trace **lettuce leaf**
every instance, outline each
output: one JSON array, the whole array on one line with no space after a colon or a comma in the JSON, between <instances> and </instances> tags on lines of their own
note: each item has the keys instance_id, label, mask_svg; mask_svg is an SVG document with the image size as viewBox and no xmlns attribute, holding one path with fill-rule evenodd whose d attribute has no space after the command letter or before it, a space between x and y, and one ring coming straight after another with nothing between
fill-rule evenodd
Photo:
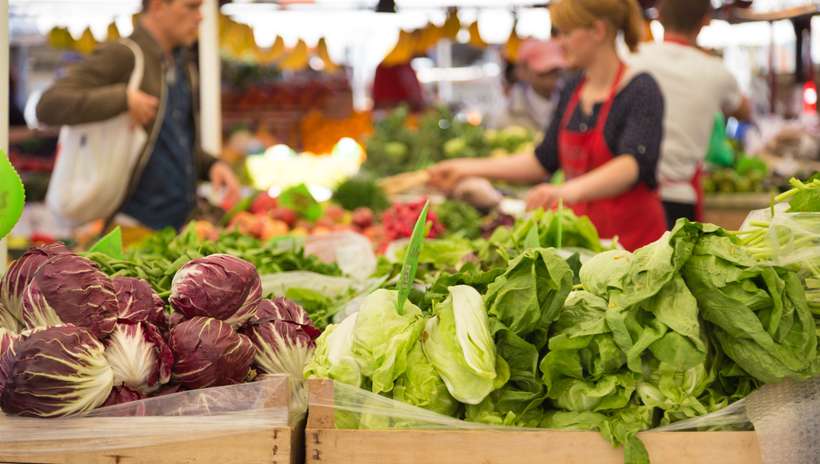
<instances>
[{"instance_id":1,"label":"lettuce leaf","mask_svg":"<svg viewBox=\"0 0 820 464\"><path fill-rule=\"evenodd\" d=\"M497 319L517 335L526 336L536 331L547 332L551 323L556 319L572 286L573 274L566 262L551 249L535 248L524 252L512 261L505 272L490 284L485 298L489 314Z\"/></svg>"},{"instance_id":2,"label":"lettuce leaf","mask_svg":"<svg viewBox=\"0 0 820 464\"><path fill-rule=\"evenodd\" d=\"M352 335L351 351L361 368L362 374L371 378L373 393L391 392L394 386L394 381L408 369L408 357L411 350L415 345L424 327L424 320L420 309L408 302L404 308L404 314L399 314L397 309L398 291L378 290L366 297L359 312Z\"/></svg>"},{"instance_id":3,"label":"lettuce leaf","mask_svg":"<svg viewBox=\"0 0 820 464\"><path fill-rule=\"evenodd\" d=\"M445 301L435 306L435 316L427 321L423 339L424 352L446 385L451 395L461 402L467 404L479 404L496 386L497 371L496 348L491 335L486 311L479 293L470 286L457 286L449 288L450 294Z\"/></svg>"}]
</instances>

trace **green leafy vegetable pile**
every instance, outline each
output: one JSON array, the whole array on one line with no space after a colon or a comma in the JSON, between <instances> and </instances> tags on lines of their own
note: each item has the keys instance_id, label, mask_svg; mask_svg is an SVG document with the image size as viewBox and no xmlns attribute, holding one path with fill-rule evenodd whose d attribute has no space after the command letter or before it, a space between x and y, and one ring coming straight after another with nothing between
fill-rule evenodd
<instances>
[{"instance_id":1,"label":"green leafy vegetable pile","mask_svg":"<svg viewBox=\"0 0 820 464\"><path fill-rule=\"evenodd\" d=\"M542 247L547 248L552 247L559 248L582 249L597 253L603 251L604 247L593 224L586 216L578 217L571 210L562 208L556 211L535 211L528 219L516 222L512 227L499 227L481 247L479 254L482 263L486 266L495 266L509 261L527 249Z\"/></svg>"},{"instance_id":2,"label":"green leafy vegetable pile","mask_svg":"<svg viewBox=\"0 0 820 464\"><path fill-rule=\"evenodd\" d=\"M224 232L216 242L198 239L194 227L189 226L181 234L172 229L166 229L150 236L143 242L128 249L122 259L114 258L105 253L89 252L86 257L96 262L105 273L111 276L125 276L145 279L164 299L170 294L171 282L177 270L191 260L214 254L224 253L241 258L253 264L261 275L300 270L335 276L341 275L340 269L334 264L326 264L314 257L305 254L300 240L289 237L275 239L266 242L235 232Z\"/></svg>"},{"instance_id":3,"label":"green leafy vegetable pile","mask_svg":"<svg viewBox=\"0 0 820 464\"><path fill-rule=\"evenodd\" d=\"M400 312L397 308L395 291L371 294L360 313L331 328L317 341L317 355L305 370L306 376L328 378L360 387L406 403L460 419L486 424L600 431L611 443L625 446L626 463L648 463L648 454L636 436L639 431L716 411L747 395L764 383L810 378L820 373L815 322L798 274L784 268L761 264L737 237L715 226L680 221L673 230L654 243L632 253L621 250L601 252L586 262L576 276L577 260L564 261L551 246L570 244L603 251L596 233L588 223L565 212L539 214L493 237L483 250L496 264L466 262L457 272L441 273ZM370 409L365 403L360 409L337 416L338 426L357 428L408 426L405 415Z\"/></svg>"},{"instance_id":4,"label":"green leafy vegetable pile","mask_svg":"<svg viewBox=\"0 0 820 464\"><path fill-rule=\"evenodd\" d=\"M434 210L442 223L448 235L457 234L464 238L472 240L480 238L481 234L482 217L478 210L469 204L460 201L448 200L434 207Z\"/></svg>"},{"instance_id":5,"label":"green leafy vegetable pile","mask_svg":"<svg viewBox=\"0 0 820 464\"><path fill-rule=\"evenodd\" d=\"M489 131L458 118L446 107L438 107L420 115L416 129L409 127L410 113L406 107L400 107L375 124L373 133L366 145L368 158L364 166L364 170L380 176L389 176L425 168L432 164L446 159L484 157L497 154L502 155L515 153L534 141L534 134L520 127L513 127L499 131Z\"/></svg>"},{"instance_id":6,"label":"green leafy vegetable pile","mask_svg":"<svg viewBox=\"0 0 820 464\"><path fill-rule=\"evenodd\" d=\"M370 208L374 213L379 213L387 209L390 205L385 193L378 185L376 181L371 177L366 175L358 175L347 180L341 183L336 189L333 196L333 201L337 203L346 210L353 211L359 208Z\"/></svg>"}]
</instances>

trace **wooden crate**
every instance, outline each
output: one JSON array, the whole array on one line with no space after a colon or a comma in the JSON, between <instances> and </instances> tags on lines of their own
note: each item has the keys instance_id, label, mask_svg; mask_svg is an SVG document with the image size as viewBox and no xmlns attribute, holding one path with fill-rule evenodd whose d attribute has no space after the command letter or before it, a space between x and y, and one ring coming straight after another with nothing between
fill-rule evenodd
<instances>
[{"instance_id":1,"label":"wooden crate","mask_svg":"<svg viewBox=\"0 0 820 464\"><path fill-rule=\"evenodd\" d=\"M242 432L226 435L204 437L180 437L180 441L149 446L125 447L102 451L88 452L70 452L58 453L33 451L39 448L26 443L4 444L0 438L0 464L229 464L298 464L304 462L304 419L295 424L275 427L269 430ZM139 418L118 418L78 419L84 421L94 421L103 435L106 427L139 427ZM267 407L288 407L287 382L283 392L279 392L267 403ZM82 449L82 441L64 440L65 449ZM43 428L49 427L49 419L42 419ZM152 418L154 425L158 419Z\"/></svg>"},{"instance_id":2,"label":"wooden crate","mask_svg":"<svg viewBox=\"0 0 820 464\"><path fill-rule=\"evenodd\" d=\"M415 463L470 464L531 464L539 463L562 464L623 464L623 449L613 447L595 432L554 431L448 430L339 430L334 428L334 408L310 406L305 441L306 464L411 464ZM762 464L757 435L753 432L646 432L638 435L646 446L653 464ZM333 397L333 383L324 381L310 381L311 404L331 405Z\"/></svg>"},{"instance_id":3,"label":"wooden crate","mask_svg":"<svg viewBox=\"0 0 820 464\"><path fill-rule=\"evenodd\" d=\"M738 230L741 226L751 210L764 209L770 206L771 195L767 194L719 194L706 196L704 208L704 222L715 224L729 230Z\"/></svg>"}]
</instances>

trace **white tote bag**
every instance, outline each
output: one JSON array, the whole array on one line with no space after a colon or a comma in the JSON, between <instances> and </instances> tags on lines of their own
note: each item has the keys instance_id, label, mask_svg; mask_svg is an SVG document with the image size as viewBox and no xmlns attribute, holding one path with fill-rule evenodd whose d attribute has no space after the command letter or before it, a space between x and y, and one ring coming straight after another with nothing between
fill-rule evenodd
<instances>
[{"instance_id":1,"label":"white tote bag","mask_svg":"<svg viewBox=\"0 0 820 464\"><path fill-rule=\"evenodd\" d=\"M140 169L140 156L149 137L143 127L133 124L128 112L107 120L93 123L62 127L60 132L57 158L46 197L46 202L50 210L67 223L73 225L80 225L98 219L109 219L121 207L136 171ZM144 74L144 59L140 47L131 40L123 39L122 43L131 49L135 57L135 66L128 84L128 91L139 90Z\"/></svg>"}]
</instances>

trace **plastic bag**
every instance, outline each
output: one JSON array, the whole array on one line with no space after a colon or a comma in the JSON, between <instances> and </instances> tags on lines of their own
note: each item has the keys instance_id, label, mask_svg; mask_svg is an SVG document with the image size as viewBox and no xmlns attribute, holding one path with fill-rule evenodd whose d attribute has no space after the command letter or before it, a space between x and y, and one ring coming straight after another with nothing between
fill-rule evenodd
<instances>
[{"instance_id":1,"label":"plastic bag","mask_svg":"<svg viewBox=\"0 0 820 464\"><path fill-rule=\"evenodd\" d=\"M288 289L295 288L310 290L320 293L326 297L334 299L344 295L357 286L357 282L350 278L327 276L321 274L303 271L293 271L261 276L262 289L264 295L273 294L283 296L286 294Z\"/></svg>"},{"instance_id":2,"label":"plastic bag","mask_svg":"<svg viewBox=\"0 0 820 464\"><path fill-rule=\"evenodd\" d=\"M810 307L816 316L820 316L820 213L788 213L784 212L788 205L780 204L775 206L774 216L771 209L752 211L747 217L741 229L744 239L750 242L750 249L762 259L771 264L787 268L796 272L802 278L806 291L806 297Z\"/></svg>"},{"instance_id":3,"label":"plastic bag","mask_svg":"<svg viewBox=\"0 0 820 464\"><path fill-rule=\"evenodd\" d=\"M820 377L807 382L787 382L765 386L748 398L747 413L756 428L762 456L764 464L816 464L820 458L820 443L817 438L820 433Z\"/></svg>"},{"instance_id":4,"label":"plastic bag","mask_svg":"<svg viewBox=\"0 0 820 464\"><path fill-rule=\"evenodd\" d=\"M333 301L336 307L331 310L334 323L339 323L348 316L358 311L364 298L373 291L381 287L385 283L386 278L375 278L359 281L351 278L327 276L315 273L302 271L293 271L261 276L263 295L287 296L288 289L302 289L316 292Z\"/></svg>"},{"instance_id":5,"label":"plastic bag","mask_svg":"<svg viewBox=\"0 0 820 464\"><path fill-rule=\"evenodd\" d=\"M305 242L305 253L317 257L324 262L331 263L335 262L340 268L344 274L358 280L365 280L375 272L377 267L377 259L373 251L373 246L369 239L361 235L351 232L341 232L308 237Z\"/></svg>"},{"instance_id":6,"label":"plastic bag","mask_svg":"<svg viewBox=\"0 0 820 464\"><path fill-rule=\"evenodd\" d=\"M251 383L183 392L97 409L81 417L50 419L25 418L0 415L0 455L26 455L99 451L150 446L200 439L264 430L296 424L302 417L290 415L288 409L288 376L267 376L264 380Z\"/></svg>"},{"instance_id":7,"label":"plastic bag","mask_svg":"<svg viewBox=\"0 0 820 464\"><path fill-rule=\"evenodd\" d=\"M773 264L784 267L796 264L820 263L820 213L788 213L784 210L789 206L783 203L775 206L774 216L771 209L756 210L749 213L740 230L748 232L764 227L768 229L766 243L771 249L770 259Z\"/></svg>"},{"instance_id":8,"label":"plastic bag","mask_svg":"<svg viewBox=\"0 0 820 464\"><path fill-rule=\"evenodd\" d=\"M726 128L724 118L722 113L716 113L714 117L713 131L711 135L707 154L706 161L712 164L724 167L731 167L734 162L734 152L728 142L726 134Z\"/></svg>"},{"instance_id":9,"label":"plastic bag","mask_svg":"<svg viewBox=\"0 0 820 464\"><path fill-rule=\"evenodd\" d=\"M134 125L130 116L126 112L102 121L63 127L60 132L58 153L46 197L46 203L53 212L75 227L99 219L106 219L116 212L126 198L135 181L134 176L139 176L148 161L145 149L150 137L140 125ZM142 49L130 39L121 39L121 44L128 47L134 54L134 66L128 82L128 89L135 90L140 88L144 72L144 62Z\"/></svg>"},{"instance_id":10,"label":"plastic bag","mask_svg":"<svg viewBox=\"0 0 820 464\"><path fill-rule=\"evenodd\" d=\"M309 409L321 407L334 409L336 429L384 429L395 428L484 430L488 429L503 428L484 424L469 422L457 419L404 403L349 385L339 382L333 382L333 398L325 398L312 394L309 401Z\"/></svg>"}]
</instances>

